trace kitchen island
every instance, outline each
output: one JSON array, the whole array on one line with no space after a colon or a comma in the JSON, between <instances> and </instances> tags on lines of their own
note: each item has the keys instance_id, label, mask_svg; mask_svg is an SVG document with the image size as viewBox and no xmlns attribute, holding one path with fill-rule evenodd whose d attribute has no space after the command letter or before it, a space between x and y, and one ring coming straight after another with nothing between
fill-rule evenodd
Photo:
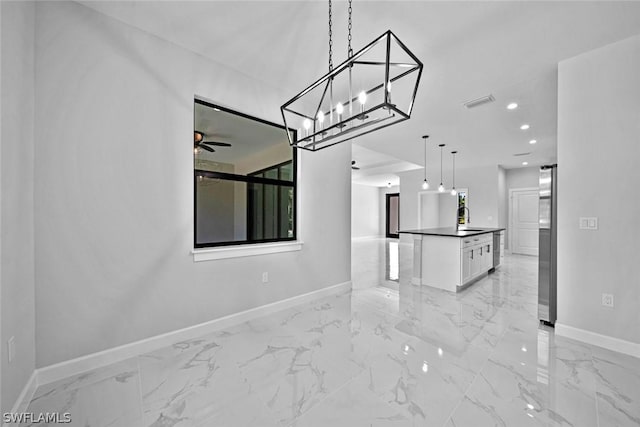
<instances>
[{"instance_id":1,"label":"kitchen island","mask_svg":"<svg viewBox=\"0 0 640 427\"><path fill-rule=\"evenodd\" d=\"M458 292L486 275L489 271L494 269L494 250L501 250L494 247L494 235L502 232L505 228L477 228L457 229L453 227L423 229L398 231L402 234L411 234L414 240L413 259L413 283L430 286L453 292Z\"/></svg>"}]
</instances>

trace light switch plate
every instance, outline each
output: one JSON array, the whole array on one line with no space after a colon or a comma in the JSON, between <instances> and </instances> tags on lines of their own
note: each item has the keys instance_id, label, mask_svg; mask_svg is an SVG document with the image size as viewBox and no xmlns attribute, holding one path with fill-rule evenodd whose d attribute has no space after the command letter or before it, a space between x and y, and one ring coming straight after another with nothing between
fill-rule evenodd
<instances>
[{"instance_id":1,"label":"light switch plate","mask_svg":"<svg viewBox=\"0 0 640 427\"><path fill-rule=\"evenodd\" d=\"M16 354L15 347L15 336L11 336L7 342L8 362L10 364L12 363L15 358L15 352Z\"/></svg>"},{"instance_id":2,"label":"light switch plate","mask_svg":"<svg viewBox=\"0 0 640 427\"><path fill-rule=\"evenodd\" d=\"M596 217L580 217L579 220L579 227L580 229L591 230L597 230L598 228L598 218Z\"/></svg>"}]
</instances>

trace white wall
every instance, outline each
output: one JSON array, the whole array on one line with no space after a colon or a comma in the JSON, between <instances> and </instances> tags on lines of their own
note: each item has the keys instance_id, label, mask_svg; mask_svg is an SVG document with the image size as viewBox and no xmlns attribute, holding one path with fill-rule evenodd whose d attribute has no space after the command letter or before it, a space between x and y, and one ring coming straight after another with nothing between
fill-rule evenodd
<instances>
[{"instance_id":1,"label":"white wall","mask_svg":"<svg viewBox=\"0 0 640 427\"><path fill-rule=\"evenodd\" d=\"M379 225L379 212L380 196L378 187L364 185L352 183L351 220L351 237L356 238L379 236L385 232L380 230Z\"/></svg>"},{"instance_id":2,"label":"white wall","mask_svg":"<svg viewBox=\"0 0 640 427\"><path fill-rule=\"evenodd\" d=\"M279 104L288 96L195 54L75 3L39 2L36 7L36 122L35 192L37 363L40 367L206 321L350 280L351 147L346 143L315 153L301 153L299 232L304 244L302 251L279 254L194 263L191 254L193 238L193 97L199 95L234 109L273 121L280 121ZM270 285L260 284L263 271L269 271Z\"/></svg>"},{"instance_id":3,"label":"white wall","mask_svg":"<svg viewBox=\"0 0 640 427\"><path fill-rule=\"evenodd\" d=\"M497 227L499 215L498 190L498 166L487 167L471 168L456 170L456 187L468 189L468 203L471 219L470 227ZM418 169L410 171L399 173L401 193L400 204L402 229L413 229L418 228L418 193L422 191L423 171ZM453 200L450 205L450 214L439 208L443 224L451 226L455 225L455 198L448 194L442 195L444 201L446 195ZM450 176L452 172L445 170L443 176ZM446 187L451 184L445 182Z\"/></svg>"},{"instance_id":4,"label":"white wall","mask_svg":"<svg viewBox=\"0 0 640 427\"><path fill-rule=\"evenodd\" d=\"M503 197L505 197L506 203L507 214L505 222L501 227L506 227L505 234L505 248L509 250L509 247L511 228L510 218L508 218L508 212L510 200L509 197L509 190L520 188L538 188L539 184L539 177L540 171L539 167L527 167L525 168L506 169L506 174L505 187L503 191Z\"/></svg>"},{"instance_id":5,"label":"white wall","mask_svg":"<svg viewBox=\"0 0 640 427\"><path fill-rule=\"evenodd\" d=\"M439 218L438 227L455 227L458 211L457 201L457 197L453 196L447 191L443 193L436 193L439 200L438 204L439 210Z\"/></svg>"},{"instance_id":6,"label":"white wall","mask_svg":"<svg viewBox=\"0 0 640 427\"><path fill-rule=\"evenodd\" d=\"M31 2L2 2L0 4L1 14L1 105L2 117L0 154L1 210L1 238L0 242L1 264L0 284L1 326L1 413L9 411L35 368L34 244L33 208L34 182L34 136L33 131L34 109L34 31L35 5ZM15 337L16 356L12 364L8 364L7 339Z\"/></svg>"},{"instance_id":7,"label":"white wall","mask_svg":"<svg viewBox=\"0 0 640 427\"><path fill-rule=\"evenodd\" d=\"M539 167L525 167L527 168L506 169L506 177L507 189L524 188L538 188L540 171Z\"/></svg>"},{"instance_id":8,"label":"white wall","mask_svg":"<svg viewBox=\"0 0 640 427\"><path fill-rule=\"evenodd\" d=\"M508 223L508 203L507 170L499 166L498 171L498 203L499 207L498 214L498 227L506 227Z\"/></svg>"},{"instance_id":9,"label":"white wall","mask_svg":"<svg viewBox=\"0 0 640 427\"><path fill-rule=\"evenodd\" d=\"M418 203L419 209L418 217L419 217L417 228L436 228L440 226L440 217L441 213L440 204L440 194L432 191L421 191L418 195L419 199Z\"/></svg>"},{"instance_id":10,"label":"white wall","mask_svg":"<svg viewBox=\"0 0 640 427\"><path fill-rule=\"evenodd\" d=\"M558 323L640 344L640 298L638 232L634 227L640 216L640 203L637 195L640 172L638 161L640 157L640 36L635 36L559 63L558 131ZM578 229L578 221L581 216L599 217L599 229L595 231ZM603 307L600 298L604 292L614 294L615 309Z\"/></svg>"}]
</instances>

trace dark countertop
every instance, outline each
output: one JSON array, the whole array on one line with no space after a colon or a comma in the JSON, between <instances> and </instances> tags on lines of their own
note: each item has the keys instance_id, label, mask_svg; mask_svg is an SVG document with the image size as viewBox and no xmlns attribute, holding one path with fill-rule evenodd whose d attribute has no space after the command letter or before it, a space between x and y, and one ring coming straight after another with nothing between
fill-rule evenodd
<instances>
[{"instance_id":1,"label":"dark countertop","mask_svg":"<svg viewBox=\"0 0 640 427\"><path fill-rule=\"evenodd\" d=\"M505 228L477 228L469 227L471 230L462 230L456 231L455 227L443 227L439 228L434 228L411 230L402 230L398 233L410 234L431 235L438 236L457 237L461 238L465 237L497 232L505 230Z\"/></svg>"}]
</instances>

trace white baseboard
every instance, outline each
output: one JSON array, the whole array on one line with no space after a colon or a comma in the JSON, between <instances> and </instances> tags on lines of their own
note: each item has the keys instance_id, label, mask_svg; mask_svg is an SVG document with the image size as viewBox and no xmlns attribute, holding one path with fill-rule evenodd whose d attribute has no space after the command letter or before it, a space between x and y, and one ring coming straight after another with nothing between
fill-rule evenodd
<instances>
[{"instance_id":1,"label":"white baseboard","mask_svg":"<svg viewBox=\"0 0 640 427\"><path fill-rule=\"evenodd\" d=\"M640 358L640 344L605 335L582 329L577 328L556 322L555 325L555 333L557 335L573 339L610 350Z\"/></svg>"},{"instance_id":2,"label":"white baseboard","mask_svg":"<svg viewBox=\"0 0 640 427\"><path fill-rule=\"evenodd\" d=\"M200 337L224 328L232 326L324 297L329 296L350 290L352 285L351 281L346 282L258 307L226 316L196 325L145 339L41 368L37 370L37 385L43 385L90 370L105 366L169 346L175 343Z\"/></svg>"}]
</instances>

